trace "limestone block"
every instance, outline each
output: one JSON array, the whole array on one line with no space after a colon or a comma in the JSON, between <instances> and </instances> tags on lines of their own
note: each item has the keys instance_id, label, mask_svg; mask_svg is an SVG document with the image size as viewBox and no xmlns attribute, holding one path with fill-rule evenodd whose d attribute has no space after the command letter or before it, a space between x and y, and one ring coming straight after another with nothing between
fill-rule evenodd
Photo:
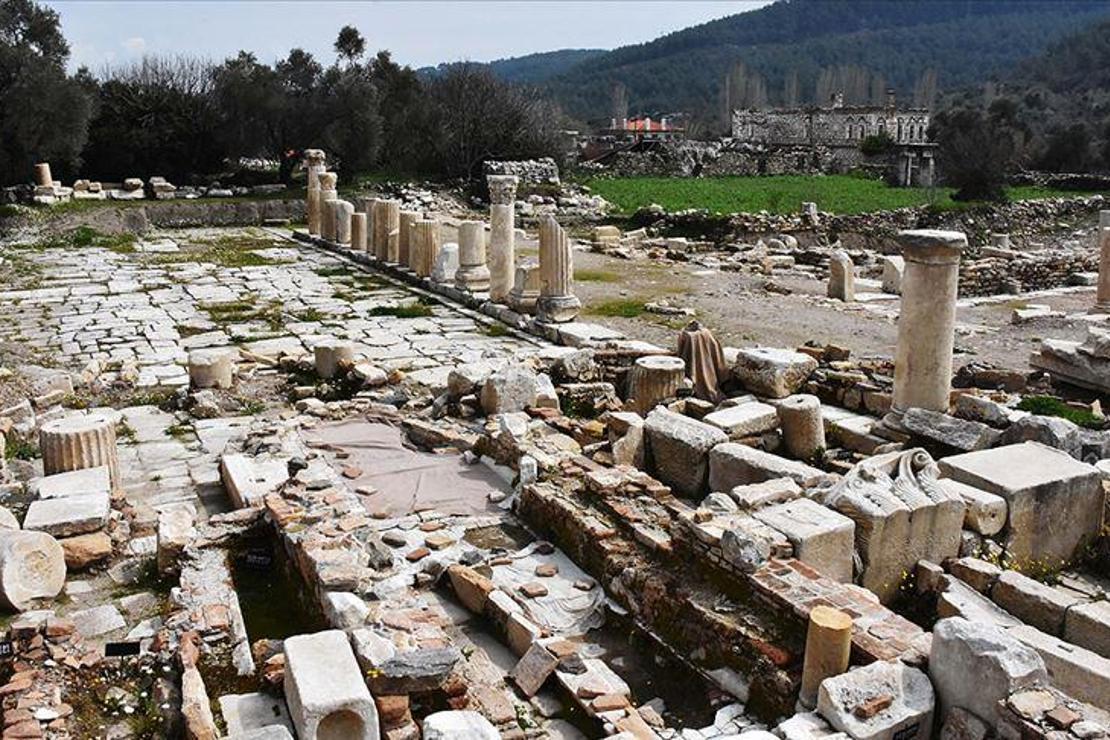
<instances>
[{"instance_id":1,"label":"limestone block","mask_svg":"<svg viewBox=\"0 0 1110 740\"><path fill-rule=\"evenodd\" d=\"M1016 690L1034 685L1047 679L1045 664L1035 651L1027 647L1003 630L990 624L972 622L957 616L936 622L929 659L929 670L937 692L942 715L954 708L967 710L993 727L997 724L997 705Z\"/></svg>"},{"instance_id":2,"label":"limestone block","mask_svg":"<svg viewBox=\"0 0 1110 740\"><path fill-rule=\"evenodd\" d=\"M967 505L964 524L966 528L987 536L997 534L1006 525L1008 508L1006 500L1000 496L952 479L942 478L939 482L942 487L963 499Z\"/></svg>"},{"instance_id":3,"label":"limestone block","mask_svg":"<svg viewBox=\"0 0 1110 740\"><path fill-rule=\"evenodd\" d=\"M367 251L368 221L368 217L366 213L355 212L351 216L351 248L356 251L361 252Z\"/></svg>"},{"instance_id":4,"label":"limestone block","mask_svg":"<svg viewBox=\"0 0 1110 740\"><path fill-rule=\"evenodd\" d=\"M901 286L905 264L903 256L882 256L880 260L882 267L882 291L885 293L899 295L901 294Z\"/></svg>"},{"instance_id":5,"label":"limestone block","mask_svg":"<svg viewBox=\"0 0 1110 740\"><path fill-rule=\"evenodd\" d=\"M46 533L27 531L0 530L0 604L7 608L22 612L30 607L35 599L56 597L65 584L66 568L63 548L53 537Z\"/></svg>"},{"instance_id":6,"label":"limestone block","mask_svg":"<svg viewBox=\"0 0 1110 740\"><path fill-rule=\"evenodd\" d=\"M756 509L761 507L792 500L802 496L802 489L792 478L776 478L759 483L740 485L733 488L729 493L741 509Z\"/></svg>"},{"instance_id":7,"label":"limestone block","mask_svg":"<svg viewBox=\"0 0 1110 740\"><path fill-rule=\"evenodd\" d=\"M482 387L480 398L481 407L487 415L506 413L519 412L535 404L538 390L537 375L532 371L517 365L509 364L490 374Z\"/></svg>"},{"instance_id":8,"label":"limestone block","mask_svg":"<svg viewBox=\"0 0 1110 740\"><path fill-rule=\"evenodd\" d=\"M286 737L292 737L289 733L293 728L284 701L280 698L261 693L249 693L247 694L229 694L219 697L219 703L229 737L233 738L272 727L283 729Z\"/></svg>"},{"instance_id":9,"label":"limestone block","mask_svg":"<svg viewBox=\"0 0 1110 740\"><path fill-rule=\"evenodd\" d=\"M454 284L459 266L459 247L457 243L449 242L442 245L434 263L430 276L433 282L446 285Z\"/></svg>"},{"instance_id":10,"label":"limestone block","mask_svg":"<svg viewBox=\"0 0 1110 740\"><path fill-rule=\"evenodd\" d=\"M195 513L189 506L181 505L159 512L158 518L156 560L159 573L167 575L180 571L179 560L185 548L196 533L195 524Z\"/></svg>"},{"instance_id":11,"label":"limestone block","mask_svg":"<svg viewBox=\"0 0 1110 740\"><path fill-rule=\"evenodd\" d=\"M1092 651L1106 658L1110 658L1110 600L1088 602L1071 607L1066 614L1064 632L1064 638L1070 642Z\"/></svg>"},{"instance_id":12,"label":"limestone block","mask_svg":"<svg viewBox=\"0 0 1110 740\"><path fill-rule=\"evenodd\" d=\"M1036 442L1016 444L944 458L939 464L945 476L1000 496L1008 502L1008 519L1004 545L1013 559L1011 566L1021 571L1023 564L1056 567L1072 558L1097 536L1101 520L1104 495L1099 473L1095 467L1078 461L1061 451Z\"/></svg>"},{"instance_id":13,"label":"limestone block","mask_svg":"<svg viewBox=\"0 0 1110 740\"><path fill-rule=\"evenodd\" d=\"M996 444L1001 436L1000 432L982 423L958 418L940 412L917 408L906 409L900 420L902 428L911 434L942 446L965 452L986 449Z\"/></svg>"},{"instance_id":14,"label":"limestone block","mask_svg":"<svg viewBox=\"0 0 1110 740\"><path fill-rule=\"evenodd\" d=\"M1079 599L1062 590L1059 590L1011 570L1007 570L1001 573L991 589L990 596L997 605L1023 621L1049 634L1060 636L1063 632L1066 611L1079 603Z\"/></svg>"},{"instance_id":15,"label":"limestone block","mask_svg":"<svg viewBox=\"0 0 1110 740\"><path fill-rule=\"evenodd\" d=\"M33 497L39 499L62 498L70 496L91 493L111 493L110 472L108 466L99 466L50 475L32 481L28 487Z\"/></svg>"},{"instance_id":16,"label":"limestone block","mask_svg":"<svg viewBox=\"0 0 1110 740\"><path fill-rule=\"evenodd\" d=\"M645 424L648 442L647 449L649 468L653 474L680 494L688 496L700 496L705 491L709 470L709 453L715 446L727 442L727 435L717 428L671 411L662 407L657 407L647 417Z\"/></svg>"},{"instance_id":17,"label":"limestone block","mask_svg":"<svg viewBox=\"0 0 1110 740\"><path fill-rule=\"evenodd\" d=\"M77 535L96 531L103 528L107 523L110 512L110 496L104 492L99 492L35 501L28 508L23 524L25 530L42 531L57 537Z\"/></svg>"},{"instance_id":18,"label":"limestone block","mask_svg":"<svg viewBox=\"0 0 1110 740\"><path fill-rule=\"evenodd\" d=\"M785 447L793 457L803 460L811 460L826 450L825 433L820 401L815 395L797 394L786 398L777 406L777 413Z\"/></svg>"},{"instance_id":19,"label":"limestone block","mask_svg":"<svg viewBox=\"0 0 1110 740\"><path fill-rule=\"evenodd\" d=\"M704 417L703 421L722 430L732 439L737 439L761 434L775 429L778 424L779 418L775 408L767 404L755 402L725 408L709 413Z\"/></svg>"},{"instance_id":20,"label":"limestone block","mask_svg":"<svg viewBox=\"0 0 1110 740\"><path fill-rule=\"evenodd\" d=\"M1007 629L1021 624L1020 621L997 606L987 598L959 579L946 576L942 581L942 590L938 598L936 611L938 618L960 617L973 622Z\"/></svg>"},{"instance_id":21,"label":"limestone block","mask_svg":"<svg viewBox=\"0 0 1110 740\"><path fill-rule=\"evenodd\" d=\"M313 348L316 373L319 377L327 379L335 377L340 373L340 363L351 365L354 361L354 345L352 341L335 338L325 338L316 343Z\"/></svg>"},{"instance_id":22,"label":"limestone block","mask_svg":"<svg viewBox=\"0 0 1110 740\"><path fill-rule=\"evenodd\" d=\"M709 486L712 491L728 492L739 486L749 485L782 478L789 478L803 488L811 488L830 480L830 475L809 465L737 443L729 443L716 446L709 454Z\"/></svg>"},{"instance_id":23,"label":"limestone block","mask_svg":"<svg viewBox=\"0 0 1110 740\"><path fill-rule=\"evenodd\" d=\"M928 677L921 671L903 664L879 661L823 681L818 692L817 712L835 728L847 733L855 740L925 740L931 736L934 705L934 692Z\"/></svg>"},{"instance_id":24,"label":"limestone block","mask_svg":"<svg viewBox=\"0 0 1110 740\"><path fill-rule=\"evenodd\" d=\"M794 393L802 386L817 367L817 360L805 354L783 349L757 347L757 348L739 348L732 372L738 381L749 391L758 395L773 398L784 398Z\"/></svg>"},{"instance_id":25,"label":"limestone block","mask_svg":"<svg viewBox=\"0 0 1110 740\"><path fill-rule=\"evenodd\" d=\"M337 200L333 206L335 222L335 240L338 244L345 245L350 245L352 237L351 218L355 210L353 204L345 200Z\"/></svg>"},{"instance_id":26,"label":"limestone block","mask_svg":"<svg viewBox=\"0 0 1110 740\"><path fill-rule=\"evenodd\" d=\"M781 557L789 553L790 545L783 534L746 514L738 514L722 522L723 531L720 537L720 546L723 557L733 568L743 573L752 573L761 567L772 557Z\"/></svg>"},{"instance_id":27,"label":"limestone block","mask_svg":"<svg viewBox=\"0 0 1110 740\"><path fill-rule=\"evenodd\" d=\"M188 355L188 372L192 386L198 389L217 388L226 389L232 387L235 375L235 364L234 359L237 353L233 349L225 348L203 348L190 351Z\"/></svg>"},{"instance_id":28,"label":"limestone block","mask_svg":"<svg viewBox=\"0 0 1110 740\"><path fill-rule=\"evenodd\" d=\"M546 648L538 642L533 642L531 646L509 674L513 681L526 696L530 697L535 695L549 676L553 673L558 663L558 659Z\"/></svg>"},{"instance_id":29,"label":"limestone block","mask_svg":"<svg viewBox=\"0 0 1110 740\"><path fill-rule=\"evenodd\" d=\"M66 567L71 571L81 570L110 558L113 553L113 545L111 537L103 531L61 538L57 541L62 547L65 557Z\"/></svg>"},{"instance_id":30,"label":"limestone block","mask_svg":"<svg viewBox=\"0 0 1110 740\"><path fill-rule=\"evenodd\" d=\"M638 414L634 412L610 412L608 419L608 432L614 463L618 465L630 465L637 468L643 468L646 449L644 425L644 419Z\"/></svg>"},{"instance_id":31,"label":"limestone block","mask_svg":"<svg viewBox=\"0 0 1110 740\"><path fill-rule=\"evenodd\" d=\"M368 677L371 691L376 695L398 695L439 690L450 677L463 657L459 649L453 646L446 647L428 647L399 651L391 658L381 665L380 669Z\"/></svg>"},{"instance_id":32,"label":"limestone block","mask_svg":"<svg viewBox=\"0 0 1110 740\"><path fill-rule=\"evenodd\" d=\"M1051 684L1075 698L1098 707L1110 707L1110 660L1091 651L1040 631L1029 625L1021 625L1010 629L1009 634L1037 652L1043 661Z\"/></svg>"},{"instance_id":33,"label":"limestone block","mask_svg":"<svg viewBox=\"0 0 1110 740\"><path fill-rule=\"evenodd\" d=\"M835 731L815 712L799 712L779 724L775 729L775 733L784 740L847 740L847 735Z\"/></svg>"},{"instance_id":34,"label":"limestone block","mask_svg":"<svg viewBox=\"0 0 1110 740\"><path fill-rule=\"evenodd\" d=\"M950 710L945 714L940 733L939 740L984 740L989 731L987 724L982 720L966 710L957 707Z\"/></svg>"},{"instance_id":35,"label":"limestone block","mask_svg":"<svg viewBox=\"0 0 1110 740\"><path fill-rule=\"evenodd\" d=\"M949 572L954 576L973 588L981 594L988 594L995 582L1003 572L997 565L972 557L962 557L948 563Z\"/></svg>"},{"instance_id":36,"label":"limestone block","mask_svg":"<svg viewBox=\"0 0 1110 740\"><path fill-rule=\"evenodd\" d=\"M500 740L501 735L487 719L477 712L473 711L441 711L429 715L423 720L422 730L424 740Z\"/></svg>"},{"instance_id":37,"label":"limestone block","mask_svg":"<svg viewBox=\"0 0 1110 740\"><path fill-rule=\"evenodd\" d=\"M284 641L285 661L284 690L290 714L299 739L308 740L379 740L379 727L377 709L364 680L346 635L337 629L312 634L290 637Z\"/></svg>"},{"instance_id":38,"label":"limestone block","mask_svg":"<svg viewBox=\"0 0 1110 740\"><path fill-rule=\"evenodd\" d=\"M853 572L854 532L855 526L852 520L809 499L802 498L757 510L752 514L755 518L783 533L792 544L797 559L811 566L827 577L846 583L852 582Z\"/></svg>"},{"instance_id":39,"label":"limestone block","mask_svg":"<svg viewBox=\"0 0 1110 740\"><path fill-rule=\"evenodd\" d=\"M108 466L113 491L120 489L120 475L114 422L109 419L93 415L67 417L42 424L39 436L39 445L43 460L44 474L49 475L69 471L102 466Z\"/></svg>"},{"instance_id":40,"label":"limestone block","mask_svg":"<svg viewBox=\"0 0 1110 740\"><path fill-rule=\"evenodd\" d=\"M284 458L266 457L251 457L239 454L226 454L221 457L220 470L221 480L229 497L237 509L261 505L266 495L274 492L289 479L287 462Z\"/></svg>"},{"instance_id":41,"label":"limestone block","mask_svg":"<svg viewBox=\"0 0 1110 740\"><path fill-rule=\"evenodd\" d=\"M854 265L846 252L837 250L830 258L829 267L830 272L827 289L828 297L845 302L855 302L855 282Z\"/></svg>"},{"instance_id":42,"label":"limestone block","mask_svg":"<svg viewBox=\"0 0 1110 740\"><path fill-rule=\"evenodd\" d=\"M632 408L644 416L663 400L674 397L684 382L685 376L685 363L681 358L661 355L653 355L638 358L628 376L628 391L627 398L634 401Z\"/></svg>"}]
</instances>

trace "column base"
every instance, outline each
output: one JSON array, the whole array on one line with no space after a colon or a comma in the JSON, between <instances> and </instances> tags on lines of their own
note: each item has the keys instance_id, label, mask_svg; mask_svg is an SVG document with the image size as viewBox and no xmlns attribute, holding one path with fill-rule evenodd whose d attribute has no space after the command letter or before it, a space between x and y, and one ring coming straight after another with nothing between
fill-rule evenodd
<instances>
[{"instance_id":1,"label":"column base","mask_svg":"<svg viewBox=\"0 0 1110 740\"><path fill-rule=\"evenodd\" d=\"M455 285L458 289L468 291L474 293L484 293L489 291L490 287L490 273L488 269L485 265L477 265L475 266L464 266L459 268L456 273L455 280Z\"/></svg>"},{"instance_id":2,"label":"column base","mask_svg":"<svg viewBox=\"0 0 1110 740\"><path fill-rule=\"evenodd\" d=\"M572 321L578 316L581 306L579 299L573 295L567 296L541 296L536 302L536 315L538 320L545 323L564 323Z\"/></svg>"},{"instance_id":3,"label":"column base","mask_svg":"<svg viewBox=\"0 0 1110 740\"><path fill-rule=\"evenodd\" d=\"M1110 314L1110 302L1096 302L1096 304L1090 309L1088 313L1093 314Z\"/></svg>"}]
</instances>

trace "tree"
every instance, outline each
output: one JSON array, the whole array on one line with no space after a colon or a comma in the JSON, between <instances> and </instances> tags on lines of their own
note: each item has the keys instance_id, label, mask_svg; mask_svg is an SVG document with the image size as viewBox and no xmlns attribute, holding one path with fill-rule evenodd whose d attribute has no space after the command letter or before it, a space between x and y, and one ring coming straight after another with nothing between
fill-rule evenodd
<instances>
[{"instance_id":1,"label":"tree","mask_svg":"<svg viewBox=\"0 0 1110 740\"><path fill-rule=\"evenodd\" d=\"M334 47L339 56L346 61L349 66L353 64L365 54L366 40L354 26L346 25L340 30Z\"/></svg>"},{"instance_id":2,"label":"tree","mask_svg":"<svg viewBox=\"0 0 1110 740\"><path fill-rule=\"evenodd\" d=\"M333 66L325 72L321 81L321 100L328 119L321 131L322 147L336 156L335 168L344 178L371 169L377 162L381 141L382 122L379 113L379 96L367 70L357 64L344 68Z\"/></svg>"},{"instance_id":3,"label":"tree","mask_svg":"<svg viewBox=\"0 0 1110 740\"><path fill-rule=\"evenodd\" d=\"M1003 105L987 113L977 108L959 108L942 112L933 117L929 136L938 143L938 164L947 182L958 190L952 197L956 200L1005 200L1004 184L1014 167L1017 135Z\"/></svg>"},{"instance_id":4,"label":"tree","mask_svg":"<svg viewBox=\"0 0 1110 740\"><path fill-rule=\"evenodd\" d=\"M64 66L70 52L60 30L57 12L40 6L29 0L0 0L0 153L0 176L6 184L29 181L34 162L47 161L54 165L53 175L59 177L76 173L85 142L91 103L81 82L66 76Z\"/></svg>"}]
</instances>

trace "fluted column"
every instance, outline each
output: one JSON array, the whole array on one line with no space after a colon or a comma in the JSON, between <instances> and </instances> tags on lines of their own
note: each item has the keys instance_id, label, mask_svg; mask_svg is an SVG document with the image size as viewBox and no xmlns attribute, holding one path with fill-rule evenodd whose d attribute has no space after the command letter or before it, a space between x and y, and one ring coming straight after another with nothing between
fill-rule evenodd
<instances>
[{"instance_id":1,"label":"fluted column","mask_svg":"<svg viewBox=\"0 0 1110 740\"><path fill-rule=\"evenodd\" d=\"M412 226L417 221L423 219L423 213L416 211L406 211L399 211L398 244L398 261L401 266L414 270L411 247L412 239Z\"/></svg>"},{"instance_id":2,"label":"fluted column","mask_svg":"<svg viewBox=\"0 0 1110 740\"><path fill-rule=\"evenodd\" d=\"M540 248L539 257L541 277L540 296L537 302L537 318L544 322L569 322L577 317L581 304L573 292L573 255L568 236L553 216L548 216L540 223Z\"/></svg>"},{"instance_id":3,"label":"fluted column","mask_svg":"<svg viewBox=\"0 0 1110 740\"><path fill-rule=\"evenodd\" d=\"M419 277L429 277L432 271L439 253L440 241L440 232L438 220L430 219L422 219L414 222L410 239L410 256L414 270Z\"/></svg>"},{"instance_id":4,"label":"fluted column","mask_svg":"<svg viewBox=\"0 0 1110 740\"><path fill-rule=\"evenodd\" d=\"M514 280L514 286L508 297L508 303L511 308L519 313L526 314L534 314L536 309L536 303L539 297L541 283L539 262L533 258L526 258L517 265Z\"/></svg>"},{"instance_id":5,"label":"fluted column","mask_svg":"<svg viewBox=\"0 0 1110 740\"><path fill-rule=\"evenodd\" d=\"M382 200L375 197L363 199L361 210L367 214L367 250L371 256L377 258L378 254L377 237L377 226L376 222L378 214L378 204Z\"/></svg>"},{"instance_id":6,"label":"fluted column","mask_svg":"<svg viewBox=\"0 0 1110 740\"><path fill-rule=\"evenodd\" d=\"M395 200L375 200L373 204L373 214L372 219L374 254L380 260L390 263L397 263L399 259L400 203Z\"/></svg>"},{"instance_id":7,"label":"fluted column","mask_svg":"<svg viewBox=\"0 0 1110 740\"><path fill-rule=\"evenodd\" d=\"M118 460L117 443L114 423L109 419L94 415L69 417L45 423L40 429L39 442L45 475L104 466L109 468L110 480L113 490L120 490L121 480Z\"/></svg>"},{"instance_id":8,"label":"fluted column","mask_svg":"<svg viewBox=\"0 0 1110 740\"><path fill-rule=\"evenodd\" d=\"M1099 214L1098 240L1100 253L1099 270L1095 311L1110 313L1110 210L1102 210Z\"/></svg>"},{"instance_id":9,"label":"fluted column","mask_svg":"<svg viewBox=\"0 0 1110 740\"><path fill-rule=\"evenodd\" d=\"M663 400L674 397L685 381L685 362L679 357L659 355L650 355L637 359L628 375L628 399L634 409L644 416Z\"/></svg>"},{"instance_id":10,"label":"fluted column","mask_svg":"<svg viewBox=\"0 0 1110 740\"><path fill-rule=\"evenodd\" d=\"M459 255L459 268L456 274L456 287L461 290L465 290L475 293L488 292L490 285L490 272L486 262L485 224L480 221L464 221L459 224L458 231Z\"/></svg>"},{"instance_id":11,"label":"fluted column","mask_svg":"<svg viewBox=\"0 0 1110 740\"><path fill-rule=\"evenodd\" d=\"M515 201L519 177L511 175L488 175L487 179L491 203L490 219L491 229L489 247L490 299L497 302L505 301L513 287L515 264Z\"/></svg>"}]
</instances>

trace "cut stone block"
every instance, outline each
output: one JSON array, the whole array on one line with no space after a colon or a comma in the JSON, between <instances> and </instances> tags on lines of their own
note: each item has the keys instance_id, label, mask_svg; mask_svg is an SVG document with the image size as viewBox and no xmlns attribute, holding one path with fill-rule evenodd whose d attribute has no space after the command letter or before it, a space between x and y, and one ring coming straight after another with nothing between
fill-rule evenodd
<instances>
[{"instance_id":1,"label":"cut stone block","mask_svg":"<svg viewBox=\"0 0 1110 740\"><path fill-rule=\"evenodd\" d=\"M785 349L767 348L740 348L737 353L736 361L732 371L737 380L749 391L757 395L773 398L784 398L794 393L802 386L817 367L817 360L808 355Z\"/></svg>"},{"instance_id":2,"label":"cut stone block","mask_svg":"<svg viewBox=\"0 0 1110 740\"><path fill-rule=\"evenodd\" d=\"M1106 658L1110 658L1110 601L1093 601L1088 603L1078 605L1068 609L1065 620L1064 637L1068 641L1092 651Z\"/></svg>"},{"instance_id":3,"label":"cut stone block","mask_svg":"<svg viewBox=\"0 0 1110 740\"><path fill-rule=\"evenodd\" d=\"M1043 661L1052 685L1075 698L1098 707L1110 707L1110 660L1083 648L1042 632L1029 625L1021 625L1010 630L1010 634L1037 652Z\"/></svg>"},{"instance_id":4,"label":"cut stone block","mask_svg":"<svg viewBox=\"0 0 1110 740\"><path fill-rule=\"evenodd\" d=\"M456 564L449 567L447 572L456 595L466 608L472 612L480 614L484 612L489 594L495 589L494 583L489 579L466 566Z\"/></svg>"},{"instance_id":5,"label":"cut stone block","mask_svg":"<svg viewBox=\"0 0 1110 740\"><path fill-rule=\"evenodd\" d=\"M251 457L237 454L225 455L221 457L220 468L221 478L230 499L237 508L244 508L261 505L265 496L276 491L288 478L288 465L285 459L269 457Z\"/></svg>"},{"instance_id":6,"label":"cut stone block","mask_svg":"<svg viewBox=\"0 0 1110 740\"><path fill-rule=\"evenodd\" d=\"M92 532L102 529L107 523L110 512L110 495L103 491L99 493L83 494L32 502L28 509L23 525L25 530L42 531L57 537L64 537Z\"/></svg>"},{"instance_id":7,"label":"cut stone block","mask_svg":"<svg viewBox=\"0 0 1110 740\"><path fill-rule=\"evenodd\" d=\"M754 402L718 410L706 415L703 421L724 431L730 438L735 439L757 435L775 429L778 425L778 416L774 407L764 403Z\"/></svg>"},{"instance_id":8,"label":"cut stone block","mask_svg":"<svg viewBox=\"0 0 1110 740\"><path fill-rule=\"evenodd\" d=\"M1047 680L1044 662L1035 652L998 627L955 617L941 620L935 625L929 659L929 670L940 702L942 715L954 708L965 709L994 727L998 722L997 709L999 703L1015 691Z\"/></svg>"},{"instance_id":9,"label":"cut stone block","mask_svg":"<svg viewBox=\"0 0 1110 740\"><path fill-rule=\"evenodd\" d=\"M276 727L284 728L288 733L294 729L283 699L261 693L223 695L218 699L229 737L233 737L255 731Z\"/></svg>"},{"instance_id":10,"label":"cut stone block","mask_svg":"<svg viewBox=\"0 0 1110 740\"><path fill-rule=\"evenodd\" d=\"M921 671L901 664L879 661L825 680L818 691L817 712L835 728L850 735L854 740L926 740L931 736L934 705L934 692L928 677Z\"/></svg>"},{"instance_id":11,"label":"cut stone block","mask_svg":"<svg viewBox=\"0 0 1110 740\"><path fill-rule=\"evenodd\" d=\"M173 507L159 513L156 546L156 560L159 573L164 575L180 572L179 560L185 548L196 533L194 512L187 505Z\"/></svg>"},{"instance_id":12,"label":"cut stone block","mask_svg":"<svg viewBox=\"0 0 1110 740\"><path fill-rule=\"evenodd\" d=\"M709 486L712 491L727 492L738 486L758 483L781 478L790 478L803 488L810 488L832 479L829 474L806 464L737 443L728 443L715 446L709 454Z\"/></svg>"},{"instance_id":13,"label":"cut stone block","mask_svg":"<svg viewBox=\"0 0 1110 740\"><path fill-rule=\"evenodd\" d=\"M530 697L535 695L549 676L553 673L558 663L557 658L546 648L538 642L533 642L531 646L509 674L515 683L526 696Z\"/></svg>"},{"instance_id":14,"label":"cut stone block","mask_svg":"<svg viewBox=\"0 0 1110 740\"><path fill-rule=\"evenodd\" d=\"M759 483L742 485L734 487L729 493L741 509L755 509L765 506L795 499L802 496L802 489L792 478L778 478Z\"/></svg>"},{"instance_id":15,"label":"cut stone block","mask_svg":"<svg viewBox=\"0 0 1110 740\"><path fill-rule=\"evenodd\" d=\"M728 440L727 435L717 428L658 406L647 417L645 425L648 441L648 456L653 474L680 494L688 496L698 496L705 492L709 471L709 451Z\"/></svg>"},{"instance_id":16,"label":"cut stone block","mask_svg":"<svg viewBox=\"0 0 1110 740\"><path fill-rule=\"evenodd\" d=\"M1002 574L1002 570L994 564L972 557L963 557L950 562L948 566L950 572L954 576L970 586L980 593L987 594L998 578Z\"/></svg>"},{"instance_id":17,"label":"cut stone block","mask_svg":"<svg viewBox=\"0 0 1110 740\"><path fill-rule=\"evenodd\" d=\"M473 711L441 711L429 715L424 719L422 729L424 740L500 740L501 735L487 719L477 712Z\"/></svg>"},{"instance_id":18,"label":"cut stone block","mask_svg":"<svg viewBox=\"0 0 1110 740\"><path fill-rule=\"evenodd\" d=\"M752 514L755 518L783 533L793 545L795 557L831 579L846 583L851 582L853 574L854 521L809 499L803 498L757 510Z\"/></svg>"},{"instance_id":19,"label":"cut stone block","mask_svg":"<svg viewBox=\"0 0 1110 740\"><path fill-rule=\"evenodd\" d=\"M942 590L938 598L936 611L938 618L960 617L975 623L1003 628L1013 627L1022 624L1019 620L1003 610L973 588L957 578L946 576L943 582Z\"/></svg>"},{"instance_id":20,"label":"cut stone block","mask_svg":"<svg viewBox=\"0 0 1110 740\"><path fill-rule=\"evenodd\" d=\"M901 426L907 431L916 436L938 445L963 451L984 450L996 444L1001 436L1000 432L980 422L956 418L945 413L919 408L911 408L906 410L900 420Z\"/></svg>"},{"instance_id":21,"label":"cut stone block","mask_svg":"<svg viewBox=\"0 0 1110 740\"><path fill-rule=\"evenodd\" d=\"M905 265L904 258L900 256L890 255L880 257L882 268L882 291L885 293L899 295L901 294L901 287Z\"/></svg>"},{"instance_id":22,"label":"cut stone block","mask_svg":"<svg viewBox=\"0 0 1110 740\"><path fill-rule=\"evenodd\" d=\"M86 638L92 638L111 633L126 627L126 622L122 615L116 607L109 603L99 606L71 613L68 618L74 622L77 633Z\"/></svg>"},{"instance_id":23,"label":"cut stone block","mask_svg":"<svg viewBox=\"0 0 1110 740\"><path fill-rule=\"evenodd\" d=\"M111 489L110 472L108 466L99 466L93 468L89 468L65 472L47 476L34 481L30 484L29 488L34 497L40 499L58 498L91 493L110 493Z\"/></svg>"},{"instance_id":24,"label":"cut stone block","mask_svg":"<svg viewBox=\"0 0 1110 740\"><path fill-rule=\"evenodd\" d=\"M988 536L998 533L1006 524L1008 508L1006 500L1002 497L956 480L944 478L938 481L943 488L963 499L967 505L964 523L965 527L981 534Z\"/></svg>"},{"instance_id":25,"label":"cut stone block","mask_svg":"<svg viewBox=\"0 0 1110 740\"><path fill-rule=\"evenodd\" d=\"M290 637L284 641L285 664L284 691L290 714L298 736L305 740L319 739L379 740L379 727L377 711L346 635L337 629L312 634Z\"/></svg>"},{"instance_id":26,"label":"cut stone block","mask_svg":"<svg viewBox=\"0 0 1110 740\"><path fill-rule=\"evenodd\" d=\"M1018 444L944 458L939 464L945 476L1003 497L1008 503L1008 520L1004 544L1015 568L1036 563L1055 567L1073 559L1082 548L1097 536L1101 522L1104 494L1098 470L1092 466L1078 461L1061 451L1036 442L1025 442Z\"/></svg>"},{"instance_id":27,"label":"cut stone block","mask_svg":"<svg viewBox=\"0 0 1110 740\"><path fill-rule=\"evenodd\" d=\"M990 592L991 599L999 606L1023 621L1047 633L1058 636L1063 634L1065 615L1069 608L1078 604L1079 600L1071 595L1011 570L1007 570L1000 575Z\"/></svg>"}]
</instances>

